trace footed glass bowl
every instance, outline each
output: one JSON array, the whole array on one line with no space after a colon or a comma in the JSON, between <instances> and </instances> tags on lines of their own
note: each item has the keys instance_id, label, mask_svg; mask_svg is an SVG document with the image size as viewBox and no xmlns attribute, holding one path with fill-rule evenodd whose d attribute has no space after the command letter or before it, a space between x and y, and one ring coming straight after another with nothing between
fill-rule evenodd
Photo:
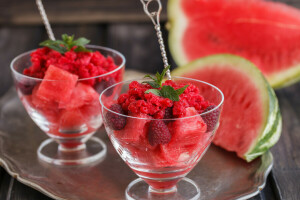
<instances>
[{"instance_id":1,"label":"footed glass bowl","mask_svg":"<svg viewBox=\"0 0 300 200\"><path fill-rule=\"evenodd\" d=\"M49 78L40 79L27 76L23 74L23 70L31 65L30 55L33 51L26 52L16 57L11 64L11 70L18 95L26 110L32 119L50 138L44 141L37 150L38 156L41 160L58 165L74 165L85 164L96 161L104 157L106 153L106 146L100 139L91 137L103 123L101 115L101 107L98 99L103 90L113 84L122 81L125 64L125 59L122 54L112 49L98 46L88 45L87 47L92 50L98 51L106 57L108 56L112 58L117 67L116 69L100 76L82 79L77 79L75 75L56 67L49 67L47 71ZM89 84L94 81L96 84ZM107 92L106 95L112 95Z\"/></svg>"},{"instance_id":2,"label":"footed glass bowl","mask_svg":"<svg viewBox=\"0 0 300 200\"><path fill-rule=\"evenodd\" d=\"M117 152L128 165L140 178L130 183L126 190L126 199L199 199L200 195L200 190L195 182L185 177L194 167L205 153L212 141L216 130L219 124L219 118L224 98L222 92L216 87L208 83L189 78L173 77L173 81L177 83L193 84L198 87L202 96L207 100L215 105L213 109L200 114L192 107L185 109L189 113L188 117L167 119L155 119L147 115L138 116L121 114L110 109L112 105L116 103L119 96L127 91L131 81L127 81L116 84L104 90L100 97L105 128L110 139ZM148 135L150 127L159 123L165 123L172 137L170 141L166 144L161 144L151 145ZM144 80L136 80L141 83ZM120 126L123 122L125 126ZM110 97L106 94L112 94Z\"/></svg>"}]
</instances>

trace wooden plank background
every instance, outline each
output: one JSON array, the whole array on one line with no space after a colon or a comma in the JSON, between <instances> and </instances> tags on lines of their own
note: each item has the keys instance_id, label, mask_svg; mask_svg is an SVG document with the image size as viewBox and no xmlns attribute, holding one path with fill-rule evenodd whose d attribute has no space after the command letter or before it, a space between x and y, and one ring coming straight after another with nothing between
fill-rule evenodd
<instances>
[{"instance_id":1,"label":"wooden plank background","mask_svg":"<svg viewBox=\"0 0 300 200\"><path fill-rule=\"evenodd\" d=\"M77 36L83 36L91 39L93 44L107 46L121 51L125 56L127 60L126 68L153 73L162 67L162 63L160 53L153 27L149 20L144 14L139 0L44 0L45 7L53 27L54 32L57 37L63 33L74 34ZM300 82L288 88L277 91L284 122L282 136L278 144L272 149L275 159L275 163L272 175L268 179L268 184L261 194L252 199L258 200L289 199L297 200L300 199L300 173L300 136L299 132L300 128ZM0 0L0 97L12 86L12 81L10 73L9 65L12 59L17 55L25 51L32 49L37 48L39 42L47 38L47 36L43 26L34 0ZM30 188L25 186L12 178L0 168L0 200L5 199L49 199L40 193ZM300 8L300 0L275 0L287 3L295 7ZM166 8L162 14L163 26L166 21ZM167 30L163 29L163 35L167 42ZM172 67L176 66L171 58L170 60ZM165 9L167 0L162 0Z\"/></svg>"},{"instance_id":2,"label":"wooden plank background","mask_svg":"<svg viewBox=\"0 0 300 200\"><path fill-rule=\"evenodd\" d=\"M93 23L124 22L143 22L148 21L148 19L143 12L141 5L140 0L70 0L44 0L43 3L49 17L52 23ZM1 0L2 7L0 10L0 23L5 24L41 24L41 19L35 4L35 0ZM162 15L162 19L166 19L166 11L165 9ZM167 0L162 0L163 6L166 7Z\"/></svg>"}]
</instances>

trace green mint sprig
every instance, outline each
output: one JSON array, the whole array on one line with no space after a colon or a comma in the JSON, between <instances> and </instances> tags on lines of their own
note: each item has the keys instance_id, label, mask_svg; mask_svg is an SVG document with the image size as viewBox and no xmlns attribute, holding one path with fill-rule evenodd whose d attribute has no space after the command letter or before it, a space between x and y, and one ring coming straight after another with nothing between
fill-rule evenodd
<instances>
[{"instance_id":1,"label":"green mint sprig","mask_svg":"<svg viewBox=\"0 0 300 200\"><path fill-rule=\"evenodd\" d=\"M92 52L92 51L85 48L85 45L89 43L91 41L83 37L81 37L76 40L74 40L74 35L70 36L66 34L63 34L62 36L62 40L45 40L38 45L50 48L63 54L69 51L75 46L77 47L73 50L76 52Z\"/></svg>"},{"instance_id":2,"label":"green mint sprig","mask_svg":"<svg viewBox=\"0 0 300 200\"><path fill-rule=\"evenodd\" d=\"M150 89L144 92L147 94L151 93L157 96L161 96L162 97L167 98L173 101L179 101L179 95L181 95L189 85L185 85L185 86L176 90L171 86L167 85L162 86L163 79L167 71L170 67L169 65L168 67L163 70L161 74L158 72L157 72L155 77L154 77L150 75L145 75L144 79L145 78L149 78L153 80L151 81L145 81L142 83L146 83L150 85L156 89ZM161 88L160 90L158 89Z\"/></svg>"}]
</instances>

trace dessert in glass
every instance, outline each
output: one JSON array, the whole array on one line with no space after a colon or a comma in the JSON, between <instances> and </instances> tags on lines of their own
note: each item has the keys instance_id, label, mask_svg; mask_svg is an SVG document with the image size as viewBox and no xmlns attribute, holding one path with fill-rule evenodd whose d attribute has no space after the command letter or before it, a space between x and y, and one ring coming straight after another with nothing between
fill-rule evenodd
<instances>
[{"instance_id":1,"label":"dessert in glass","mask_svg":"<svg viewBox=\"0 0 300 200\"><path fill-rule=\"evenodd\" d=\"M108 135L113 145L121 157L136 174L140 177L129 184L125 193L127 199L198 199L200 196L200 190L195 182L185 177L199 161L210 145L213 139L214 135L219 123L219 118L224 98L222 92L216 87L208 83L194 79L179 77L175 77L162 83L164 72L160 76L159 72L157 78L151 77L152 81L139 80L120 82L104 90L100 96L100 100L105 127ZM109 98L107 94L112 94Z\"/></svg>"},{"instance_id":2,"label":"dessert in glass","mask_svg":"<svg viewBox=\"0 0 300 200\"><path fill-rule=\"evenodd\" d=\"M39 157L42 161L59 165L77 165L90 163L102 159L106 154L106 145L98 138L92 136L103 123L101 115L101 107L99 101L100 93L106 88L118 82L122 81L125 64L125 59L123 55L115 50L104 47L91 45L84 45L89 41L82 37L77 40L73 40L73 37L64 35L63 39L69 43L64 45L61 40L57 46L53 41L46 41L48 45L38 49L26 52L18 56L12 61L11 66L12 73L18 95L28 114L41 130L45 132L50 138L42 142L37 151ZM108 96L112 94L106 93Z\"/></svg>"}]
</instances>

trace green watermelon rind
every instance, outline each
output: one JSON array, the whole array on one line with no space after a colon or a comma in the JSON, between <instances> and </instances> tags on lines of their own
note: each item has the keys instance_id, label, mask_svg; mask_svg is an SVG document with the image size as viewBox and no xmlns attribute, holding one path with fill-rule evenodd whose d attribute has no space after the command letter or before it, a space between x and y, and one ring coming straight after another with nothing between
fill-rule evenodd
<instances>
[{"instance_id":1,"label":"green watermelon rind","mask_svg":"<svg viewBox=\"0 0 300 200\"><path fill-rule=\"evenodd\" d=\"M244 73L251 77L256 86L260 91L261 96L263 104L261 108L265 108L265 116L261 128L259 136L252 143L249 148L247 152L239 156L243 158L249 162L261 155L262 155L277 142L279 138L281 133L282 123L280 111L278 101L273 89L270 86L263 75L255 65L249 61L241 57L229 54L217 54L198 59L189 63L183 67L178 68L173 71L171 75L184 75L185 72L194 70L202 68L212 64L229 65L239 67L242 73Z\"/></svg>"},{"instance_id":2,"label":"green watermelon rind","mask_svg":"<svg viewBox=\"0 0 300 200\"><path fill-rule=\"evenodd\" d=\"M185 54L182 50L179 40L181 38L182 38L187 25L187 20L185 16L180 7L180 0L169 0L168 3L167 7L168 19L168 24L171 28L169 32L168 42L169 44L171 54L172 54L175 61L179 66L181 66L187 63L188 59L186 58Z\"/></svg>"},{"instance_id":3,"label":"green watermelon rind","mask_svg":"<svg viewBox=\"0 0 300 200\"><path fill-rule=\"evenodd\" d=\"M188 20L185 15L180 6L181 0L169 0L167 6L169 34L169 38L168 42L170 49L170 51L173 57L178 66L184 66L189 62L183 49L180 43L182 37L183 39L184 32L188 24ZM272 88L277 89L289 86L299 81L300 81L300 65L296 65L288 68L289 69L284 70L271 74L269 74L266 78L270 84Z\"/></svg>"},{"instance_id":4,"label":"green watermelon rind","mask_svg":"<svg viewBox=\"0 0 300 200\"><path fill-rule=\"evenodd\" d=\"M257 157L264 154L267 150L276 144L280 137L282 129L282 119L279 107L278 101L275 94L273 89L271 88L267 82L266 82L268 89L270 99L275 99L275 101L270 101L269 112L269 116L267 125L264 130L263 134L259 138L256 144L256 145L249 149L249 151L244 154L244 159L248 161L249 162L256 158Z\"/></svg>"},{"instance_id":5,"label":"green watermelon rind","mask_svg":"<svg viewBox=\"0 0 300 200\"><path fill-rule=\"evenodd\" d=\"M278 89L289 86L299 81L300 81L300 65L295 65L297 66L290 67L289 69L282 71L281 72L272 74L268 76L268 80L270 84L274 89Z\"/></svg>"}]
</instances>

